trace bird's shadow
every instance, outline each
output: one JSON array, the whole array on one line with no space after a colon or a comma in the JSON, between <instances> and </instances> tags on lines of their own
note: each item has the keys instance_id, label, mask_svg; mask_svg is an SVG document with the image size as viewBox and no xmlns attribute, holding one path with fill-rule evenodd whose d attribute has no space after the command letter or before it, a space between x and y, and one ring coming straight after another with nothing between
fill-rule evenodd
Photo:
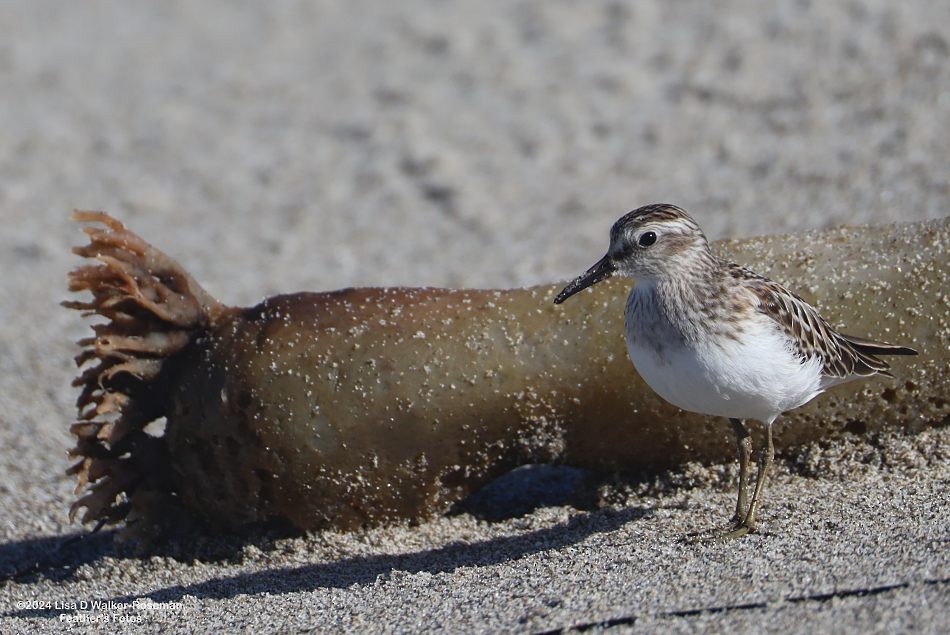
<instances>
[{"instance_id":1,"label":"bird's shadow","mask_svg":"<svg viewBox=\"0 0 950 635\"><path fill-rule=\"evenodd\" d=\"M141 595L126 595L109 598L112 602L125 603L145 597L157 602L177 601L186 596L202 599L224 599L242 595L279 594L326 588L346 588L354 584L371 584L395 571L409 573L443 573L466 567L489 566L577 543L592 535L613 531L630 521L653 516L654 507L609 508L574 515L564 522L516 535L499 537L477 542L452 542L435 548L404 554L385 554L349 557L334 561L291 567L282 567L215 578L194 584L169 586ZM114 530L16 541L0 544L0 581L30 582L42 577L59 581L71 580L79 568L107 557L130 555L114 543ZM488 512L493 504L505 501L501 507L510 511L506 518L516 517L545 505L569 504L587 484L583 474L557 471L549 466L539 466L538 470L527 469L496 485L496 493L489 490L465 505L463 511L482 518L501 521L507 515ZM233 536L219 542L215 552L204 550L197 559L216 560L236 558L247 543L268 546L285 533L259 529L242 536ZM0 615L11 617L57 617L64 610L50 609L22 609ZM550 488L540 499L532 495L540 484L563 486ZM186 561L196 556L179 551L175 557Z\"/></svg>"}]
</instances>

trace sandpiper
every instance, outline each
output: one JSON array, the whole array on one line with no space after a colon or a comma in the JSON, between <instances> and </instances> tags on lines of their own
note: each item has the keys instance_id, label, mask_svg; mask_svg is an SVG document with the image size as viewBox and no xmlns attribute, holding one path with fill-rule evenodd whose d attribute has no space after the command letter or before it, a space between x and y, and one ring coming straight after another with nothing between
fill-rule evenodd
<instances>
[{"instance_id":1,"label":"sandpiper","mask_svg":"<svg viewBox=\"0 0 950 635\"><path fill-rule=\"evenodd\" d=\"M780 284L714 255L702 230L685 211L671 204L652 204L627 213L612 226L608 254L561 291L553 302L558 304L587 287L616 274L636 279L625 306L625 335L629 355L638 373L663 399L680 408L697 413L727 417L731 421L737 440L740 467L738 495L734 517L721 536L738 537L754 531L764 486L773 457L772 424L779 415L804 404L831 386L876 374L890 376L888 364L877 355L917 355L912 349L838 333L812 306ZM751 501L747 493L752 442L745 419L764 423L764 439Z\"/></svg>"}]
</instances>

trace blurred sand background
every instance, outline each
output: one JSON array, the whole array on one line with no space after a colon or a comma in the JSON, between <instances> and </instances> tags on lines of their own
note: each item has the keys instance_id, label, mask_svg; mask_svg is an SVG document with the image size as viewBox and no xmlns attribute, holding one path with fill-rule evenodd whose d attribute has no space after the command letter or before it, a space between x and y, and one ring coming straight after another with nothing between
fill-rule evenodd
<instances>
[{"instance_id":1,"label":"blurred sand background","mask_svg":"<svg viewBox=\"0 0 950 635\"><path fill-rule=\"evenodd\" d=\"M691 467L647 483L614 485L615 507L584 512L562 496L581 477L569 470L525 469L482 497L480 510L407 527L253 540L140 560L112 546L109 532L54 550L81 528L65 518L73 484L64 475L73 407L74 341L89 331L77 315L58 306L81 234L66 218L72 208L106 209L177 259L214 295L229 304L250 304L276 292L360 285L515 286L573 277L602 254L611 221L639 203L669 200L693 212L712 238L947 216L950 205L950 2L755 2L368 2L20 2L0 3L0 568L0 631L61 631L60 611L17 610L16 601L127 601L144 596L173 603L138 625L108 625L135 632L210 630L532 632L604 623L621 630L946 632L950 628L948 438L945 427L915 437L851 438L784 457L763 513L763 533L728 545L687 545L678 538L724 517L732 499L732 466ZM10 580L11 574L52 553L51 565Z\"/></svg>"}]
</instances>

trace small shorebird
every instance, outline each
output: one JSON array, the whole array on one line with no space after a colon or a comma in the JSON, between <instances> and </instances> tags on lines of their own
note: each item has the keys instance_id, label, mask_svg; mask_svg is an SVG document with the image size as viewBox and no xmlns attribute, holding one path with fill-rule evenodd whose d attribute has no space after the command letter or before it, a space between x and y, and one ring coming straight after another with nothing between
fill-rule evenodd
<instances>
[{"instance_id":1,"label":"small shorebird","mask_svg":"<svg viewBox=\"0 0 950 635\"><path fill-rule=\"evenodd\" d=\"M612 226L608 253L580 277L568 284L553 301L557 304L616 273L636 280L625 307L625 334L629 355L638 373L663 399L684 410L729 418L736 434L740 467L738 496L735 513L723 537L737 537L754 531L763 488L774 454L771 425L780 414L804 404L831 386L876 374L892 376L878 355L916 355L912 349L838 333L807 302L778 283L714 256L700 227L684 210L669 204L653 204L631 211ZM758 420L764 424L765 436L751 499L747 493L752 442L744 419Z\"/></svg>"}]
</instances>

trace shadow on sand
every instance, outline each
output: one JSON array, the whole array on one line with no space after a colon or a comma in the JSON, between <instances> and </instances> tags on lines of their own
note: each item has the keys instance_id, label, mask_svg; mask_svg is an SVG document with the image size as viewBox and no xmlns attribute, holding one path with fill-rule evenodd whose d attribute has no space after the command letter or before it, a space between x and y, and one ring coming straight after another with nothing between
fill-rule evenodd
<instances>
[{"instance_id":1,"label":"shadow on sand","mask_svg":"<svg viewBox=\"0 0 950 635\"><path fill-rule=\"evenodd\" d=\"M471 543L453 542L440 547L406 554L387 554L349 557L337 561L270 569L217 578L188 585L174 585L143 594L117 596L104 601L130 603L137 598L148 598L157 602L176 601L188 596L204 599L221 599L244 595L274 594L371 584L395 571L411 574L425 572L437 574L465 567L489 566L577 543L592 535L613 531L630 521L654 515L653 507L629 507L618 510L608 509L577 515L562 523L520 534ZM114 544L115 530L94 533L79 533L0 544L0 583L31 583L42 577L58 581L67 581L73 578L77 569L106 557L133 557L131 549ZM518 517L538 507L576 502L577 488L583 489L583 474L539 466L503 478L507 479L465 504L463 512L494 520ZM206 537L196 536L186 544L154 551L148 555L168 555L184 561L193 560L218 561L239 557L244 545L255 544L267 551L278 538L296 534L280 529L258 527L242 535ZM1 614L6 617L53 618L65 611L54 609L24 609Z\"/></svg>"}]
</instances>

